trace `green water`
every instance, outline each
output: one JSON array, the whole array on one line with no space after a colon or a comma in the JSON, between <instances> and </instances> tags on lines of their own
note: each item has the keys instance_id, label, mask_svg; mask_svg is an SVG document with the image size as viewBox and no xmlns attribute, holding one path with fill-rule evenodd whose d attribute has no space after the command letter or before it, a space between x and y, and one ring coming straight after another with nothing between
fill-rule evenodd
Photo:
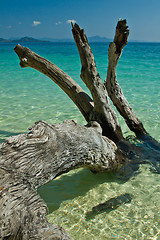
<instances>
[{"instance_id":1,"label":"green water","mask_svg":"<svg viewBox=\"0 0 160 240\"><path fill-rule=\"evenodd\" d=\"M156 167L160 167L160 154L155 157L155 153L152 149L144 147L141 143L137 143L146 151L150 153L142 163L141 158L134 167L134 170L127 179L121 178L117 176L109 176L106 174L94 174L87 170L81 169L70 172L58 178L46 185L40 188L39 192L43 199L47 202L50 212L48 216L49 221L64 227L75 240L98 239L148 239L160 239L160 176ZM6 137L23 132L27 132L27 129L33 125L35 121L42 119L50 123L56 123L64 121L66 119L74 119L81 124L85 124L85 121L69 98L49 79L38 72L30 68L22 69L19 66L19 60L13 50L14 45L10 44L0 44L0 141L3 142ZM142 121L148 132L158 141L160 141L160 109L159 105L160 99L160 44L148 43L129 43L125 49L118 65L118 79L127 98L138 116ZM70 43L48 43L43 44L27 44L32 50L53 62L65 71L87 91L85 86L80 79L80 63L77 50L74 44ZM107 69L107 52L108 44L100 43L92 44L92 48L96 61L98 70L102 79L105 80ZM126 137L130 136L131 140L134 141L134 136L128 129L123 120L119 116L119 120Z\"/></svg>"},{"instance_id":2,"label":"green water","mask_svg":"<svg viewBox=\"0 0 160 240\"><path fill-rule=\"evenodd\" d=\"M50 222L64 227L71 235L73 239L120 239L118 240L125 239L127 240L132 239L160 239L160 186L159 181L160 179L158 174L156 175L150 172L149 165L144 165L139 168L140 173L126 182L119 181L113 177L109 177L103 174L94 175L86 170L78 170L56 180L54 184L47 187L47 193L49 193L49 189L55 193L56 199L55 199L53 194L53 202L54 200L58 199L57 205L55 202L55 211L48 216ZM99 210L93 212L92 208L122 194L129 194L130 198L129 197L130 202L118 204L116 209L109 208L105 207L104 211Z\"/></svg>"}]
</instances>

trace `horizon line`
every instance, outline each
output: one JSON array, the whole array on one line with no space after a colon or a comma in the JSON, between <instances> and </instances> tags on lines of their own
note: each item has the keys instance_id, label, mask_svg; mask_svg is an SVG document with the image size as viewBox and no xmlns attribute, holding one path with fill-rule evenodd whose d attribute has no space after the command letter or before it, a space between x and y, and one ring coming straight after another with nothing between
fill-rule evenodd
<instances>
[{"instance_id":1,"label":"horizon line","mask_svg":"<svg viewBox=\"0 0 160 240\"><path fill-rule=\"evenodd\" d=\"M44 43L46 42L50 43L59 42L63 41L65 44L65 39L67 43L68 42L74 42L74 39L72 38L57 38L47 37L43 37L37 38L29 36L23 36L25 37L20 37L6 38L0 37L0 39L2 39L7 41L9 42L0 42L1 43L15 43L13 42L18 41L25 38L31 38L31 39L40 41L41 43L44 42ZM112 38L99 36L100 35L97 35L93 36L89 36L88 39L91 38L97 38L104 39L103 41L99 41L97 40L98 41L90 40L93 42L102 42L100 43L104 42L109 42L113 40ZM160 43L160 41L150 41L142 40L138 40L130 39L132 40L128 40L128 42L141 43ZM32 42L30 41L25 41L28 42ZM32 43L34 43L33 41ZM106 38L106 41L105 40Z\"/></svg>"}]
</instances>

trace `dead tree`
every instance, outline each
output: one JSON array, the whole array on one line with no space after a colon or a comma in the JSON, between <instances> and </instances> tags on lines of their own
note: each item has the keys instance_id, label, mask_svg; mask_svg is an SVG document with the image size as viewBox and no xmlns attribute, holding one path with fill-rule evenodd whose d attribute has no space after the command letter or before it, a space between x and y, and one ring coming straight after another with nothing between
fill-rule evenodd
<instances>
[{"instance_id":1,"label":"dead tree","mask_svg":"<svg viewBox=\"0 0 160 240\"><path fill-rule=\"evenodd\" d=\"M125 119L126 123L130 129L132 131L139 137L141 137L147 134L146 130L144 128L142 123L135 114L133 110L126 99L117 81L116 72L118 61L122 53L122 51L124 47L127 43L127 41L129 33L128 27L126 25L126 20L122 20L124 21L119 21L117 25L114 40L111 44L110 42L108 57L109 62L108 66L107 79L105 85L107 89L108 94L111 99L113 103L116 107L118 111L124 119Z\"/></svg>"},{"instance_id":2,"label":"dead tree","mask_svg":"<svg viewBox=\"0 0 160 240\"><path fill-rule=\"evenodd\" d=\"M7 138L5 142L0 145L0 239L21 239L25 240L30 239L71 239L67 232L58 226L52 225L46 220L47 210L47 206L37 193L37 189L41 186L54 179L58 176L71 170L81 167L90 169L93 172L115 172L124 164L129 161L129 152L134 151L131 145L125 141L116 114L110 104L109 96L110 97L131 130L138 136L148 136L147 132L144 128L141 122L136 116L123 94L117 82L116 73L116 67L124 46L126 45L129 31L125 20L119 20L117 26L114 40L109 47L109 64L108 68L107 81L103 83L97 71L93 54L84 31L76 24L72 25L72 31L79 53L82 65L81 76L82 79L91 92L92 98L68 75L52 63L33 52L29 49L18 45L14 48L19 57L21 67L31 67L41 72L46 75L59 85L77 106L87 122L86 126L79 125L74 120L66 121L62 124L52 125L42 121L37 122L30 130L28 134L22 134Z\"/></svg>"}]
</instances>

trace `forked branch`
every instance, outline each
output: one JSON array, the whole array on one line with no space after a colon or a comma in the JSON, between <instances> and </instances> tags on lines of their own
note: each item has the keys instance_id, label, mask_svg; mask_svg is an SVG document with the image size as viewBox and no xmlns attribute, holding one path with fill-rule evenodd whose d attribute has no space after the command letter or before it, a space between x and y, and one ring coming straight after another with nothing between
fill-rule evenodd
<instances>
[{"instance_id":1,"label":"forked branch","mask_svg":"<svg viewBox=\"0 0 160 240\"><path fill-rule=\"evenodd\" d=\"M110 104L108 94L104 85L97 70L96 65L93 54L90 47L85 33L83 29L80 28L78 24L72 24L72 31L79 53L81 61L82 66L81 73L81 77L83 81L89 89L93 98L94 104L94 108L92 116L90 120L93 120L98 122L101 126L103 131L103 135L104 135L115 141L120 140L123 138L121 128L120 128L116 114L112 108Z\"/></svg>"},{"instance_id":2,"label":"forked branch","mask_svg":"<svg viewBox=\"0 0 160 240\"><path fill-rule=\"evenodd\" d=\"M138 119L130 105L126 99L122 91L120 86L117 81L116 70L119 58L120 58L122 51L124 47L127 43L129 32L126 20L121 20L121 18L118 22L114 39L115 40L111 43L110 43L108 55L109 62L108 66L107 79L105 84L108 92L109 96L113 102L119 112L125 120L129 128L139 137L146 135L147 133L143 126L142 122Z\"/></svg>"}]
</instances>

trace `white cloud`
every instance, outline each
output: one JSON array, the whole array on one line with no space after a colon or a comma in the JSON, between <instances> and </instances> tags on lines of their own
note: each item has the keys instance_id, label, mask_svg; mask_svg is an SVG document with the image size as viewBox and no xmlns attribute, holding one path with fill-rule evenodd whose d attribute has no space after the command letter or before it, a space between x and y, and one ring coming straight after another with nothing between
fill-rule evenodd
<instances>
[{"instance_id":1,"label":"white cloud","mask_svg":"<svg viewBox=\"0 0 160 240\"><path fill-rule=\"evenodd\" d=\"M66 23L74 23L72 24L76 23L76 20L72 19L73 20L67 20Z\"/></svg>"},{"instance_id":2,"label":"white cloud","mask_svg":"<svg viewBox=\"0 0 160 240\"><path fill-rule=\"evenodd\" d=\"M6 27L9 29L13 27L10 25Z\"/></svg>"},{"instance_id":3,"label":"white cloud","mask_svg":"<svg viewBox=\"0 0 160 240\"><path fill-rule=\"evenodd\" d=\"M41 22L39 21L33 21L32 27L33 26L37 26L41 24Z\"/></svg>"},{"instance_id":4,"label":"white cloud","mask_svg":"<svg viewBox=\"0 0 160 240\"><path fill-rule=\"evenodd\" d=\"M55 24L58 25L63 24L61 23L63 22L59 21Z\"/></svg>"}]
</instances>

